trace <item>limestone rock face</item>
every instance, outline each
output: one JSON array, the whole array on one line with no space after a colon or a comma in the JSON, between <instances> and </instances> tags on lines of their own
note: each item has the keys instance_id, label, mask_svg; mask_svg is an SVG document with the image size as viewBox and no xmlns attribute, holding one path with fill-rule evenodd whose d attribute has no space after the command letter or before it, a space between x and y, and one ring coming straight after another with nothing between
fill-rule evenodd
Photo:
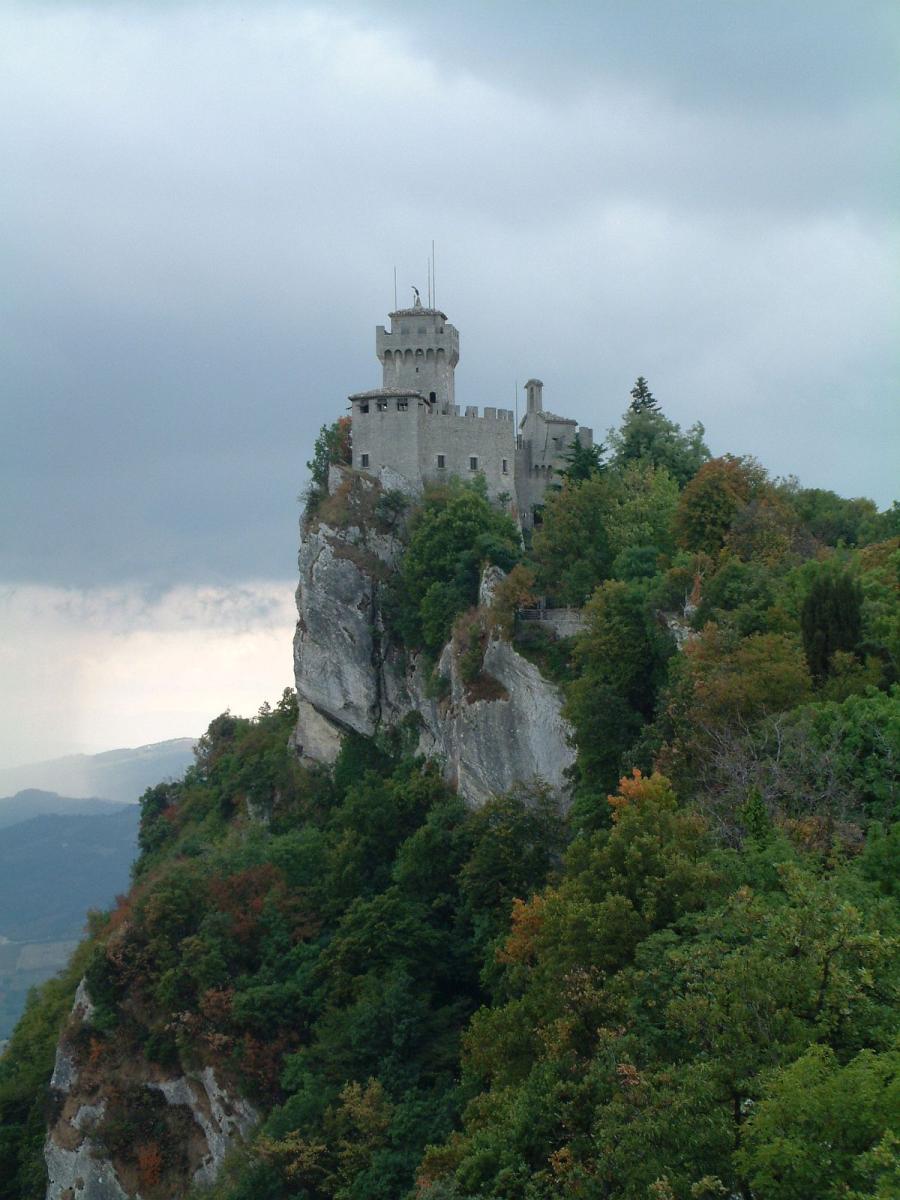
<instances>
[{"instance_id":1,"label":"limestone rock face","mask_svg":"<svg viewBox=\"0 0 900 1200\"><path fill-rule=\"evenodd\" d=\"M571 728L561 715L562 702L557 688L542 677L538 669L504 640L490 639L485 650L482 672L491 685L484 699L472 694L462 682L457 659L450 644L444 650L438 671L450 684L449 696L442 700L427 699L422 671L413 671L409 691L423 722L418 750L425 755L436 755L444 760L446 777L469 803L478 804L519 784L545 783L564 798L569 788L566 772L575 762L575 753L569 741Z\"/></svg>"},{"instance_id":2,"label":"limestone rock face","mask_svg":"<svg viewBox=\"0 0 900 1200\"><path fill-rule=\"evenodd\" d=\"M214 1181L226 1153L235 1140L248 1138L259 1117L249 1103L225 1089L209 1066L193 1076L170 1076L138 1058L124 1063L94 1063L84 1059L83 1035L89 1031L93 1008L83 982L78 989L71 1018L59 1044L50 1085L56 1116L51 1121L44 1151L48 1175L47 1200L140 1200L140 1177L133 1160L119 1161L105 1153L102 1146L102 1121L110 1106L110 1096L127 1088L159 1093L171 1113L170 1131L177 1146L183 1169L174 1174L168 1192L174 1200L183 1195L188 1184L209 1184ZM167 1192L165 1175L160 1179L156 1194Z\"/></svg>"},{"instance_id":3,"label":"limestone rock face","mask_svg":"<svg viewBox=\"0 0 900 1200\"><path fill-rule=\"evenodd\" d=\"M246 1140L259 1119L252 1106L242 1099L231 1096L218 1084L213 1069L206 1066L194 1079L183 1076L150 1083L145 1086L161 1093L169 1105L183 1105L189 1110L206 1141L207 1150L191 1175L194 1183L209 1185L213 1183L229 1148L235 1138Z\"/></svg>"},{"instance_id":4,"label":"limestone rock face","mask_svg":"<svg viewBox=\"0 0 900 1200\"><path fill-rule=\"evenodd\" d=\"M399 553L399 544L389 535L365 533L357 526L338 528L322 524L303 533L299 556L300 581L297 591L298 619L294 642L294 659L300 714L294 742L302 757L310 761L332 762L340 749L340 730L352 730L367 736L373 735L383 719L384 686L382 677L380 617L376 601L376 593Z\"/></svg>"},{"instance_id":5,"label":"limestone rock face","mask_svg":"<svg viewBox=\"0 0 900 1200\"><path fill-rule=\"evenodd\" d=\"M565 796L568 786L565 772L574 762L570 728L562 717L560 692L508 643L491 636L484 651L483 677L491 686L474 689L463 684L452 644L446 647L439 666L441 698L434 698L434 680L429 683L421 666L390 645L381 613L381 593L403 550L398 540L353 519L366 502L365 489L379 490L378 482L350 472L335 475L330 484L344 520L328 524L324 516L302 532L299 557L298 622L294 645L295 676L299 710L294 746L306 762L333 763L344 733L349 730L368 736L411 717L420 728L419 752L442 759L446 777L470 803L479 804L492 794L539 779ZM485 571L478 599L487 608L504 573L493 566Z\"/></svg>"}]
</instances>

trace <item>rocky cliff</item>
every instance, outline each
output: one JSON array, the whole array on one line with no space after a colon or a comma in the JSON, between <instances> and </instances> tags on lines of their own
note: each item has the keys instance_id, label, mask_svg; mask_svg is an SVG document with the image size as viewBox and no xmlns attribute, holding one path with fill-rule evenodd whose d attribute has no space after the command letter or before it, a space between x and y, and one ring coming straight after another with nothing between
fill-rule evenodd
<instances>
[{"instance_id":1,"label":"rocky cliff","mask_svg":"<svg viewBox=\"0 0 900 1200\"><path fill-rule=\"evenodd\" d=\"M98 1054L99 1043L90 1035L94 1008L83 982L79 987L69 1022L59 1043L50 1087L53 1104L44 1152L48 1179L46 1200L139 1200L143 1191L178 1200L184 1194L185 1180L202 1185L213 1181L232 1142L248 1137L259 1118L250 1104L224 1087L209 1066L190 1076L170 1076L137 1054L112 1063ZM145 1122L159 1130L159 1137L136 1146L121 1139L122 1112L140 1110Z\"/></svg>"},{"instance_id":2,"label":"rocky cliff","mask_svg":"<svg viewBox=\"0 0 900 1200\"><path fill-rule=\"evenodd\" d=\"M468 685L461 676L458 648L449 642L433 672L390 640L381 603L383 588L404 550L400 539L373 520L381 488L377 481L356 473L334 469L330 481L331 494L316 518L302 529L299 555L298 618L293 649L299 716L295 737L296 749L307 762L330 763L337 756L343 732L351 731L368 736L403 723L419 730L418 752L442 759L446 777L468 801L475 804L519 784L541 781L564 796L574 755L558 689L488 623L480 673L483 687ZM490 577L483 582L480 609L490 610L493 590Z\"/></svg>"}]
</instances>

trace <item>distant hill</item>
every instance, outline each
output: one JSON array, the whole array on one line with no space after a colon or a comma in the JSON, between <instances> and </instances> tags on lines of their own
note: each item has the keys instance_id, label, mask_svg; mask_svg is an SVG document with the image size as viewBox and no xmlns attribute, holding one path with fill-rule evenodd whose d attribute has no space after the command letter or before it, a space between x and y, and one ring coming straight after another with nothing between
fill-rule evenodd
<instances>
[{"instance_id":1,"label":"distant hill","mask_svg":"<svg viewBox=\"0 0 900 1200\"><path fill-rule=\"evenodd\" d=\"M63 967L82 933L88 909L110 907L117 894L127 891L136 845L139 810L136 801L147 788L167 779L180 778L193 760L194 738L180 738L133 748L117 749L95 755L73 755L17 767L0 769L0 1042L9 1033L23 1008L28 990Z\"/></svg>"},{"instance_id":2,"label":"distant hill","mask_svg":"<svg viewBox=\"0 0 900 1200\"><path fill-rule=\"evenodd\" d=\"M148 787L167 779L180 777L193 760L194 738L180 738L133 748L116 749L94 755L79 754L0 770L0 796L11 796L24 790L38 789L78 798L99 798L120 802L135 802Z\"/></svg>"},{"instance_id":3,"label":"distant hill","mask_svg":"<svg viewBox=\"0 0 900 1200\"><path fill-rule=\"evenodd\" d=\"M0 836L0 1040L8 1035L22 1011L28 989L61 970L81 936L89 909L110 907L116 896L128 890L131 864L135 855L139 805L116 805L96 800L75 800L42 792L25 793L0 803L5 806L30 795L50 804L102 806L100 812L48 812L4 827Z\"/></svg>"},{"instance_id":4,"label":"distant hill","mask_svg":"<svg viewBox=\"0 0 900 1200\"><path fill-rule=\"evenodd\" d=\"M135 853L139 808L131 804L106 815L42 815L6 828L0 841L0 934L11 941L22 942L79 937L88 908L107 907L119 892L127 890L131 864Z\"/></svg>"},{"instance_id":5,"label":"distant hill","mask_svg":"<svg viewBox=\"0 0 900 1200\"><path fill-rule=\"evenodd\" d=\"M40 816L51 814L68 815L111 815L121 809L122 804L94 797L80 797L64 796L57 793L32 788L21 791L12 796L0 798L0 829Z\"/></svg>"}]
</instances>

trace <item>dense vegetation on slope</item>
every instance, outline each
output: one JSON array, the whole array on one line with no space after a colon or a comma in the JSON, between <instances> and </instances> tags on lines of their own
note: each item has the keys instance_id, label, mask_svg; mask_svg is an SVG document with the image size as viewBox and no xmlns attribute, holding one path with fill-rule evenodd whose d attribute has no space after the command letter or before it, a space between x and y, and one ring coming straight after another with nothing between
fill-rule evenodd
<instances>
[{"instance_id":1,"label":"dense vegetation on slope","mask_svg":"<svg viewBox=\"0 0 900 1200\"><path fill-rule=\"evenodd\" d=\"M46 1176L42 1151L47 1132L48 1086L52 1071L59 1032L70 1009L78 982L83 973L88 946L85 942L78 949L66 970L30 993L26 1007L0 1060L0 1200L43 1200L46 1188Z\"/></svg>"},{"instance_id":2,"label":"dense vegetation on slope","mask_svg":"<svg viewBox=\"0 0 900 1200\"><path fill-rule=\"evenodd\" d=\"M78 952L97 1008L92 1056L140 1054L173 1071L213 1063L265 1113L252 1146L236 1152L212 1194L216 1200L551 1200L700 1200L708 1198L887 1200L900 1190L897 1014L900 723L897 512L772 480L752 459L710 458L699 428L684 434L663 416L643 380L606 463L576 454L527 548L477 488L457 486L433 494L406 520L399 505L390 515L407 548L387 604L392 633L433 656L451 631L465 663L478 650L477 582L484 561L515 568L486 627L514 641L559 681L578 743L574 804L567 819L539 789L499 798L473 813L446 789L435 766L412 757L402 731L377 741L348 738L334 770L303 771L285 747L295 712L291 695L250 721L224 714L212 723L184 780L145 793L134 888ZM35 998L0 1069L0 1197L40 1197L38 1116L56 1033L77 976L76 968ZM585 608L585 631L560 642L513 622L513 608L533 590ZM157 1137L149 1115L125 1106L99 1128L124 1153ZM322 440L320 484L332 452Z\"/></svg>"}]
</instances>

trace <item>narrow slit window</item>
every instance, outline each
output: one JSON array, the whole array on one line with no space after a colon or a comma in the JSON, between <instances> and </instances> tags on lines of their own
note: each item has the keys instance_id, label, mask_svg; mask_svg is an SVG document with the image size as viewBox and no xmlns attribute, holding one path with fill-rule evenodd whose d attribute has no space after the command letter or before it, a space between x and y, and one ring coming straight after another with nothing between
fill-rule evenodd
<instances>
[{"instance_id":1,"label":"narrow slit window","mask_svg":"<svg viewBox=\"0 0 900 1200\"><path fill-rule=\"evenodd\" d=\"M508 474L508 460L505 458L503 458L501 464L501 470L504 475Z\"/></svg>"},{"instance_id":2,"label":"narrow slit window","mask_svg":"<svg viewBox=\"0 0 900 1200\"><path fill-rule=\"evenodd\" d=\"M445 456L444 454L437 454L436 459L436 464L438 469L445 469L446 465Z\"/></svg>"},{"instance_id":3,"label":"narrow slit window","mask_svg":"<svg viewBox=\"0 0 900 1200\"><path fill-rule=\"evenodd\" d=\"M478 456L470 456L469 461L469 469L473 472L478 470Z\"/></svg>"},{"instance_id":4,"label":"narrow slit window","mask_svg":"<svg viewBox=\"0 0 900 1200\"><path fill-rule=\"evenodd\" d=\"M369 453L361 453L360 458L360 465L362 469L368 468L369 464Z\"/></svg>"}]
</instances>

